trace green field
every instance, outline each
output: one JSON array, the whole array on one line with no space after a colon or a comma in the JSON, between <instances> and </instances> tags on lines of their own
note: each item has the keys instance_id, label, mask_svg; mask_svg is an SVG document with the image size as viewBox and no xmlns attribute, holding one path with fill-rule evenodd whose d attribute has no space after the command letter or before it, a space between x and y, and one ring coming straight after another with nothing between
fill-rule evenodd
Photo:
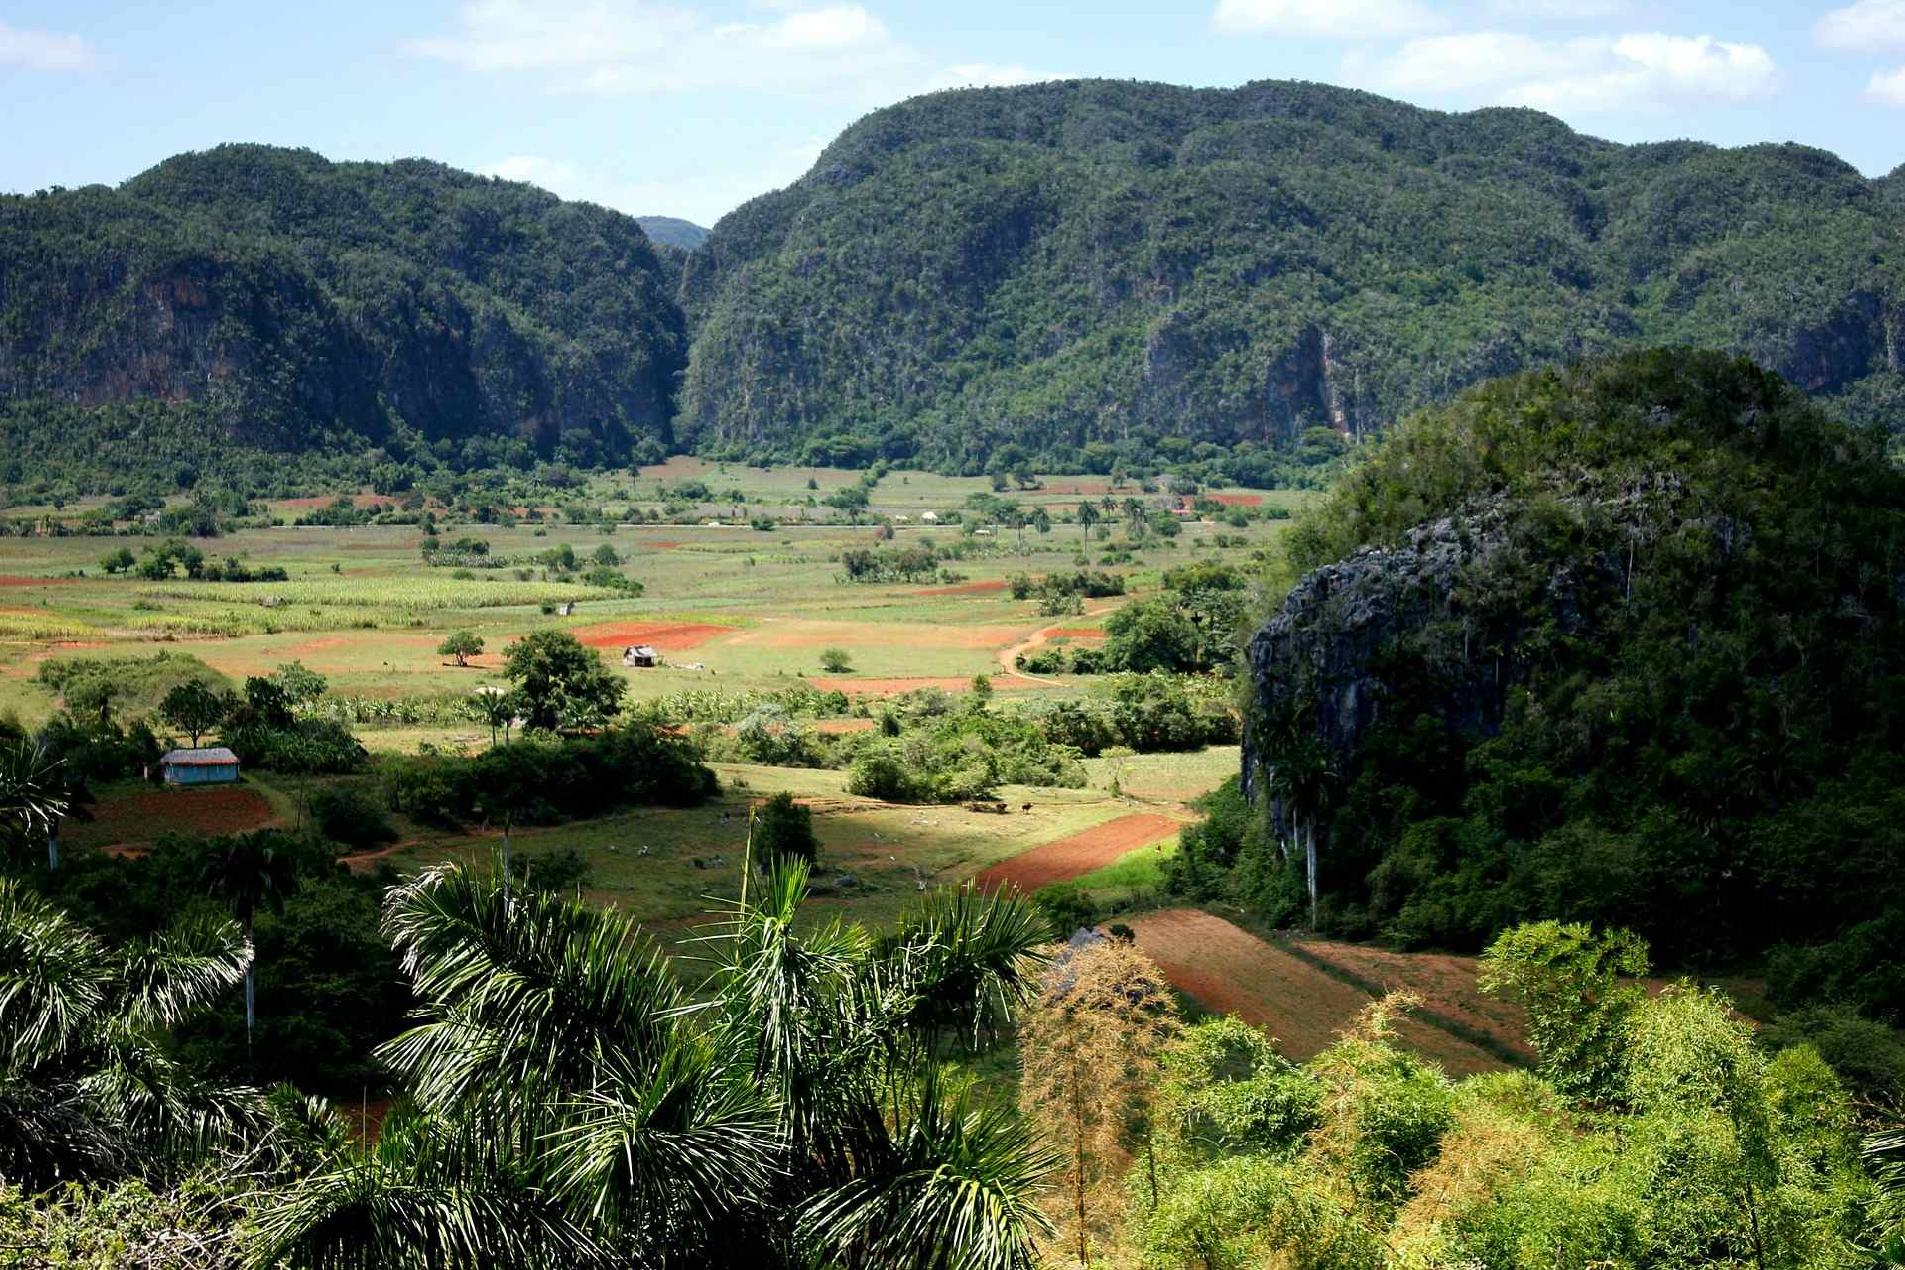
<instances>
[{"instance_id":1,"label":"green field","mask_svg":"<svg viewBox=\"0 0 1905 1270\"><path fill-rule=\"evenodd\" d=\"M654 642L671 666L625 673L635 698L660 696L691 687L772 690L801 675L853 692L889 692L937 680L945 685L1001 670L1001 657L1048 629L1091 629L1117 601L1092 601L1080 618L1043 618L1003 588L1009 576L1098 566L1108 549L1131 549L1113 568L1141 595L1163 568L1202 556L1245 561L1279 532L1282 522L1253 519L1245 529L1190 521L1176 538L1133 543L1087 536L1064 518L1106 483L1088 478L1049 478L1044 489L1007 494L1023 509L1044 505L1058 522L1045 534L1001 528L969 538L970 558L949 563L957 582L850 584L841 581L840 552L875 545L884 519L896 545L959 540L960 526L922 527L919 515L956 512L970 495L990 491L987 480L893 471L874 489L868 524L849 524L841 511L808 502L858 481L858 473L824 469L756 469L679 458L664 467L595 478L578 500L612 517L670 508L687 523L518 523L506 526L442 520L443 538L481 537L494 557L523 560L565 543L583 558L606 542L625 560L619 571L644 585L639 597L546 577L534 566L466 571L424 564L417 525L253 527L196 543L209 557L286 570L284 582L153 581L101 574L99 557L122 544L137 552L157 540L148 537L38 536L0 538L0 710L35 724L57 705L35 679L41 660L178 646L237 680L294 659L326 676L337 696L383 698L463 696L494 676L501 648L521 633L553 626L574 630L615 658L623 643ZM433 651L446 631L479 632L490 650L466 669L449 665ZM364 738L374 748L413 748L419 740L474 742L474 728L437 728ZM688 479L746 498L683 509L661 497ZM12 508L5 515L17 522L53 524L87 509L76 504L62 509ZM819 653L830 646L849 652L853 673L824 677ZM1304 493L1242 493L1266 506L1296 506ZM1000 690L1061 690L1059 685L1006 677ZM308 508L275 504L273 512L288 523ZM777 521L769 533L747 527L760 515ZM572 616L542 610L573 601ZM680 635L680 626L721 628ZM1220 531L1233 545L1210 545Z\"/></svg>"},{"instance_id":2,"label":"green field","mask_svg":"<svg viewBox=\"0 0 1905 1270\"><path fill-rule=\"evenodd\" d=\"M860 482L860 473L823 469L755 469L682 458L635 474L598 475L566 501L597 509L610 520L476 523L435 508L443 541L476 536L511 567L464 570L424 563L418 524L295 525L321 499L272 506L277 523L195 541L209 558L286 571L284 582L157 581L101 573L100 556L124 544L137 555L156 538L50 533L86 507L11 509L6 515L50 532L0 538L0 713L37 725L59 707L38 673L48 659L186 651L236 682L294 660L326 677L330 696L359 702L353 728L373 753L416 753L420 747L484 748L489 732L460 709L477 687L499 681L502 648L527 631L566 628L602 651L637 701L689 691L769 692L808 680L864 698L931 684L955 690L988 673L1001 697L1086 691L1084 679L1009 674L1011 655L1042 642L1085 639L1124 598L1087 601L1083 615L1041 617L1033 600L1013 600L1006 579L1089 566L1123 573L1131 596L1155 590L1161 569L1202 557L1248 565L1281 530L1282 521L1253 517L1245 528L1190 519L1176 537L1128 541L1123 525L1088 537L1070 518L1081 500L1104 498L1103 479L1049 478L1041 489L1007 493L1022 508L1044 507L1056 523L1046 532L920 525L921 516L954 514L990 481L894 471L878 483L862 523L816 501ZM666 929L691 925L737 893L748 800L785 788L813 804L823 845L818 906L883 920L925 886L959 882L997 861L1147 805L1181 806L1236 771L1235 749L1090 759L1088 789L1001 789L1014 814L999 817L952 807L893 807L845 795L843 771L719 764L722 798L692 811L644 810L514 834L514 850L525 855L575 848L590 859L589 895ZM840 552L877 543L885 523L895 544L967 542L950 575L911 583L859 584L842 580ZM137 848L195 826L188 795L136 805L157 809L142 819L113 814L113 800L142 797L137 782L100 788L101 824L76 826L73 845ZM404 871L444 857L487 857L500 841L482 825L452 833L396 817L401 842L384 856ZM639 597L561 579L523 561L564 543L584 559L606 541L623 560L619 571L643 585ZM314 783L255 771L245 782L268 802L275 823L295 824ZM1143 862L1106 870L1106 893L1123 897L1155 886L1156 850ZM463 668L435 652L445 633L465 628L483 636L487 650ZM670 495L688 480L743 498L685 507ZM632 642L658 646L664 667L622 668L619 651ZM823 649L845 649L853 670L829 676L820 666ZM1243 493L1239 501L1292 507L1303 494ZM1169 495L1150 494L1146 506L1172 506ZM770 532L748 527L761 516L777 522ZM375 775L353 778L374 794Z\"/></svg>"}]
</instances>

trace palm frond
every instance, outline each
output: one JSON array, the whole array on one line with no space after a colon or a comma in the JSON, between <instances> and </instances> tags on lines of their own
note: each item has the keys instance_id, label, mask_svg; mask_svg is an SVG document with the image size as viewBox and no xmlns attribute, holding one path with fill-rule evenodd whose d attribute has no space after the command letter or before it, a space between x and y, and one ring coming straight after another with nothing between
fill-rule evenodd
<instances>
[{"instance_id":1,"label":"palm frond","mask_svg":"<svg viewBox=\"0 0 1905 1270\"><path fill-rule=\"evenodd\" d=\"M736 1219L767 1193L779 1170L781 1139L774 1109L745 1071L722 1066L710 1045L698 1039L673 1047L656 1062L638 1069L616 1061L599 1085L563 1107L563 1122L546 1137L549 1172L556 1190L580 1218L615 1229L638 1231L661 1248L696 1246L725 1223Z\"/></svg>"},{"instance_id":2,"label":"palm frond","mask_svg":"<svg viewBox=\"0 0 1905 1270\"><path fill-rule=\"evenodd\" d=\"M382 1049L383 1060L413 1083L426 1105L442 1107L479 1098L486 1090L567 1092L587 1087L607 1053L635 1057L659 1053L668 1045L682 1008L680 988L648 940L624 917L536 891L505 894L500 884L457 866L443 866L392 890L385 902L385 926L421 1001L424 1023Z\"/></svg>"},{"instance_id":3,"label":"palm frond","mask_svg":"<svg viewBox=\"0 0 1905 1270\"><path fill-rule=\"evenodd\" d=\"M33 1192L44 1189L62 1180L112 1178L132 1171L139 1157L109 1123L103 1121L70 1081L42 1082L0 1078L0 1180Z\"/></svg>"},{"instance_id":4,"label":"palm frond","mask_svg":"<svg viewBox=\"0 0 1905 1270\"><path fill-rule=\"evenodd\" d=\"M1048 921L1031 901L1017 894L988 897L969 884L956 890L946 889L929 894L903 916L897 928L881 942L882 958L889 961L902 956L915 975L916 1011L898 1024L912 1030L943 1028L966 1033L975 1045L987 1031L1002 1024L1035 992L1045 958L1039 949L1051 939Z\"/></svg>"},{"instance_id":5,"label":"palm frond","mask_svg":"<svg viewBox=\"0 0 1905 1270\"><path fill-rule=\"evenodd\" d=\"M529 1167L474 1136L449 1131L433 1119L401 1115L388 1119L375 1147L334 1158L329 1165L270 1195L261 1197L249 1244L249 1261L259 1268L287 1266L315 1270L457 1270L494 1267L583 1267L641 1264L616 1253L561 1212L536 1185Z\"/></svg>"},{"instance_id":6,"label":"palm frond","mask_svg":"<svg viewBox=\"0 0 1905 1270\"><path fill-rule=\"evenodd\" d=\"M61 1054L83 1036L108 999L112 986L112 957L96 938L12 878L0 878L0 1058L9 1070L20 1072Z\"/></svg>"},{"instance_id":7,"label":"palm frond","mask_svg":"<svg viewBox=\"0 0 1905 1270\"><path fill-rule=\"evenodd\" d=\"M887 1165L813 1198L800 1214L797 1230L800 1243L826 1262L854 1270L1029 1270L1037 1264L1035 1239L1050 1227L1036 1203L1044 1177L1056 1167L1056 1157L1035 1145L1029 1128L1017 1115L1004 1107L970 1112L961 1102L949 1102L930 1076L913 1092L904 1122L894 1131Z\"/></svg>"},{"instance_id":8,"label":"palm frond","mask_svg":"<svg viewBox=\"0 0 1905 1270\"><path fill-rule=\"evenodd\" d=\"M222 995L240 983L252 961L252 948L236 923L201 914L178 923L155 938L128 947L122 952L114 1010L126 1025L135 1028L171 1027L212 1004Z\"/></svg>"},{"instance_id":9,"label":"palm frond","mask_svg":"<svg viewBox=\"0 0 1905 1270\"><path fill-rule=\"evenodd\" d=\"M0 840L9 834L45 833L53 829L70 804L70 795L60 763L50 758L41 746L26 740L0 742Z\"/></svg>"}]
</instances>

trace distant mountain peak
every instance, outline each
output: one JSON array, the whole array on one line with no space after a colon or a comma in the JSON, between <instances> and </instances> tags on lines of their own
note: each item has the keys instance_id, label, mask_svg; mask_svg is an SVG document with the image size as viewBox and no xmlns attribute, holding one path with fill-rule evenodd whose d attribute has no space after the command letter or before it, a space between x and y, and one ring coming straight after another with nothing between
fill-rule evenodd
<instances>
[{"instance_id":1,"label":"distant mountain peak","mask_svg":"<svg viewBox=\"0 0 1905 1270\"><path fill-rule=\"evenodd\" d=\"M711 234L709 229L684 219L669 216L647 215L633 218L651 240L658 244L675 247L685 251L696 251Z\"/></svg>"}]
</instances>

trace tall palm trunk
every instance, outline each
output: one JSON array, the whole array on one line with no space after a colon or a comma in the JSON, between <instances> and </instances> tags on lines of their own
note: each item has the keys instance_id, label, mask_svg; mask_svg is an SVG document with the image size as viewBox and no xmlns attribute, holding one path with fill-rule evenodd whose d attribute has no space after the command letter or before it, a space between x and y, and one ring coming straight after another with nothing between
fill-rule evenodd
<instances>
[{"instance_id":1,"label":"tall palm trunk","mask_svg":"<svg viewBox=\"0 0 1905 1270\"><path fill-rule=\"evenodd\" d=\"M1313 931L1317 926L1318 896L1317 857L1313 817L1303 825L1308 892L1310 907L1310 926Z\"/></svg>"},{"instance_id":2,"label":"tall palm trunk","mask_svg":"<svg viewBox=\"0 0 1905 1270\"><path fill-rule=\"evenodd\" d=\"M245 916L244 926L246 943L250 948L251 954L246 961L243 984L246 1024L247 1054L247 1077L255 1076L255 1064L253 1046L253 1038L255 1026L255 974L256 952L253 936L254 924L253 914L248 912Z\"/></svg>"}]
</instances>

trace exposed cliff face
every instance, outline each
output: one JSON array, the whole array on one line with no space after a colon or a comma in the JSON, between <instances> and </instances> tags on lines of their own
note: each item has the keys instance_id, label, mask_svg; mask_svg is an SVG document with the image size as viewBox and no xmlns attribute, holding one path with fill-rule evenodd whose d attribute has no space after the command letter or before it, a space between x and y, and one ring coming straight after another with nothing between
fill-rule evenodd
<instances>
[{"instance_id":1,"label":"exposed cliff face","mask_svg":"<svg viewBox=\"0 0 1905 1270\"><path fill-rule=\"evenodd\" d=\"M235 440L292 449L340 432L381 443L399 425L451 443L480 434L521 437L546 454L566 439L603 457L624 455L635 437L669 443L675 381L686 353L683 322L652 249L632 218L426 163L332 164L307 152L229 146L169 161L114 191L96 187L0 202L0 402L44 401L94 407L144 400L205 404Z\"/></svg>"},{"instance_id":2,"label":"exposed cliff face","mask_svg":"<svg viewBox=\"0 0 1905 1270\"><path fill-rule=\"evenodd\" d=\"M1895 869L1901 728L1896 691L1905 657L1905 484L1878 434L1835 425L1788 383L1741 360L1688 350L1662 350L1487 384L1389 434L1283 541L1304 574L1250 643L1246 778L1275 835L1237 860L1229 885L1271 919L1453 947L1480 945L1509 922L1543 916L1629 926L1674 955L1730 956L1814 941L1905 911ZM1820 960L1871 974L1866 931ZM1896 1000L1896 980L1865 979L1851 992Z\"/></svg>"}]
</instances>

